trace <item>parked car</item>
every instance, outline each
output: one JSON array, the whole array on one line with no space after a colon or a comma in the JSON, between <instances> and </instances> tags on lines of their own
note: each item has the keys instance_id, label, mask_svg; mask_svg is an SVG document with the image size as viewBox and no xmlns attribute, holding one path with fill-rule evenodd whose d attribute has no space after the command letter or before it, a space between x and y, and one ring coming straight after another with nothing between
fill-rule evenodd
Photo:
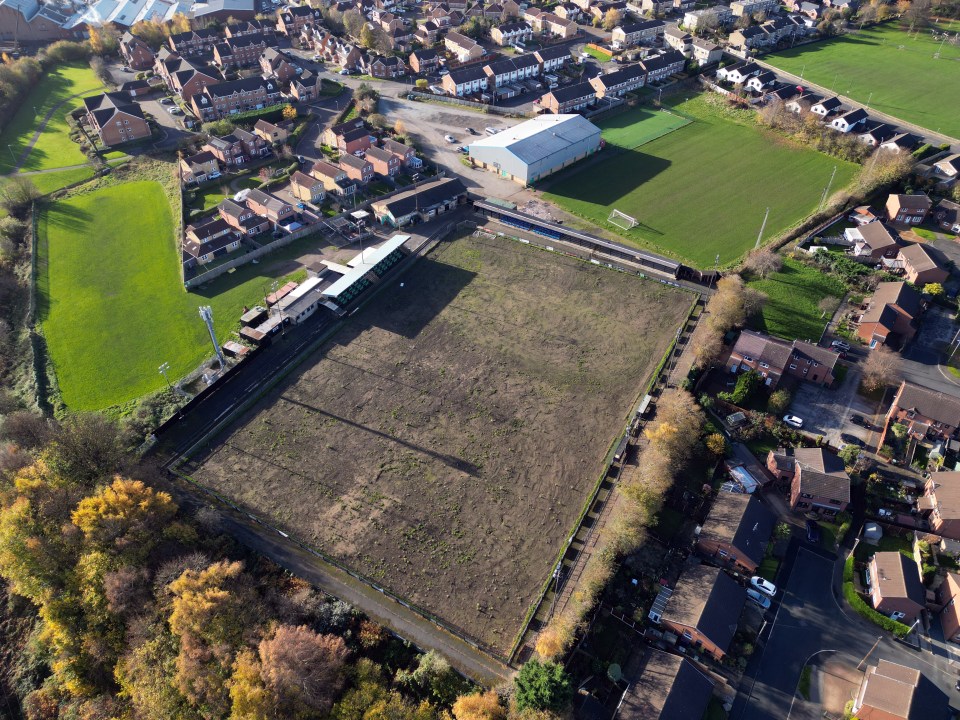
<instances>
[{"instance_id":1,"label":"parked car","mask_svg":"<svg viewBox=\"0 0 960 720\"><path fill-rule=\"evenodd\" d=\"M172 106L168 108L168 112L173 115L175 115L182 114L182 110L177 106Z\"/></svg>"},{"instance_id":2,"label":"parked car","mask_svg":"<svg viewBox=\"0 0 960 720\"><path fill-rule=\"evenodd\" d=\"M128 66L124 65L123 67L122 65L122 71L125 72L130 73L134 72L132 68Z\"/></svg>"},{"instance_id":3,"label":"parked car","mask_svg":"<svg viewBox=\"0 0 960 720\"><path fill-rule=\"evenodd\" d=\"M771 606L771 599L751 587L746 592L748 599L764 610L768 610Z\"/></svg>"},{"instance_id":4,"label":"parked car","mask_svg":"<svg viewBox=\"0 0 960 720\"><path fill-rule=\"evenodd\" d=\"M862 427L869 428L869 425L863 416L856 414L850 417L850 422L854 424Z\"/></svg>"},{"instance_id":5,"label":"parked car","mask_svg":"<svg viewBox=\"0 0 960 720\"><path fill-rule=\"evenodd\" d=\"M465 154L469 153L469 147L467 146L461 146L458 148L461 153Z\"/></svg>"},{"instance_id":6,"label":"parked car","mask_svg":"<svg viewBox=\"0 0 960 720\"><path fill-rule=\"evenodd\" d=\"M811 543L819 543L821 536L820 527L817 522L811 520L807 520L806 527L807 541Z\"/></svg>"},{"instance_id":7,"label":"parked car","mask_svg":"<svg viewBox=\"0 0 960 720\"><path fill-rule=\"evenodd\" d=\"M500 130L496 128L491 127L487 127L486 129L485 127L485 133L492 136L496 134L501 131Z\"/></svg>"},{"instance_id":8,"label":"parked car","mask_svg":"<svg viewBox=\"0 0 960 720\"><path fill-rule=\"evenodd\" d=\"M174 100L172 98L168 97L164 97L160 99L160 104L170 105L174 104Z\"/></svg>"},{"instance_id":9,"label":"parked car","mask_svg":"<svg viewBox=\"0 0 960 720\"><path fill-rule=\"evenodd\" d=\"M833 340L831 343L831 347L835 349L839 349L841 351L846 352L850 351L851 347L847 342L840 340Z\"/></svg>"},{"instance_id":10,"label":"parked car","mask_svg":"<svg viewBox=\"0 0 960 720\"><path fill-rule=\"evenodd\" d=\"M803 420L797 416L788 414L783 417L783 422L793 427L798 429L803 427Z\"/></svg>"},{"instance_id":11,"label":"parked car","mask_svg":"<svg viewBox=\"0 0 960 720\"><path fill-rule=\"evenodd\" d=\"M471 127L468 127L466 131L472 135L479 135L478 131Z\"/></svg>"},{"instance_id":12,"label":"parked car","mask_svg":"<svg viewBox=\"0 0 960 720\"><path fill-rule=\"evenodd\" d=\"M889 519L893 518L896 513L889 509L883 508L878 509L878 516L882 518Z\"/></svg>"},{"instance_id":13,"label":"parked car","mask_svg":"<svg viewBox=\"0 0 960 720\"><path fill-rule=\"evenodd\" d=\"M750 583L752 587L773 598L776 595L777 589L775 585L769 581L759 576L755 576L750 579Z\"/></svg>"},{"instance_id":14,"label":"parked car","mask_svg":"<svg viewBox=\"0 0 960 720\"><path fill-rule=\"evenodd\" d=\"M859 447L864 447L865 443L862 439L847 433L841 433L840 437L842 442L842 443L855 445Z\"/></svg>"},{"instance_id":15,"label":"parked car","mask_svg":"<svg viewBox=\"0 0 960 720\"><path fill-rule=\"evenodd\" d=\"M445 134L444 139L449 143L454 143L456 142L456 138L449 134Z\"/></svg>"}]
</instances>

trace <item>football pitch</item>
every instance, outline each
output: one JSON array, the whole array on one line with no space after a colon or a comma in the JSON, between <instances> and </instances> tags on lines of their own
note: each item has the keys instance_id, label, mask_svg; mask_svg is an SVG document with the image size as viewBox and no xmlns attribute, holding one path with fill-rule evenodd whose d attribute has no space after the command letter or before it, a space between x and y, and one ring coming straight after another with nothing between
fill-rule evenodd
<instances>
[{"instance_id":1,"label":"football pitch","mask_svg":"<svg viewBox=\"0 0 960 720\"><path fill-rule=\"evenodd\" d=\"M938 131L955 138L960 138L960 26L954 23L911 33L893 23L876 26L831 40L799 47L765 56L764 60L777 67L865 104L874 109L934 131Z\"/></svg>"},{"instance_id":2,"label":"football pitch","mask_svg":"<svg viewBox=\"0 0 960 720\"><path fill-rule=\"evenodd\" d=\"M763 237L771 238L815 211L836 166L831 193L848 185L860 167L808 149L756 124L751 112L730 112L719 96L695 95L680 98L669 108L673 114L630 111L601 124L605 140L612 145L607 158L577 167L544 185L544 198L636 244L676 258L700 268L713 267L717 256L721 265L730 264L754 246L768 206L770 213ZM636 218L640 225L625 231L606 222L613 208ZM667 125L678 122L671 132Z\"/></svg>"}]
</instances>

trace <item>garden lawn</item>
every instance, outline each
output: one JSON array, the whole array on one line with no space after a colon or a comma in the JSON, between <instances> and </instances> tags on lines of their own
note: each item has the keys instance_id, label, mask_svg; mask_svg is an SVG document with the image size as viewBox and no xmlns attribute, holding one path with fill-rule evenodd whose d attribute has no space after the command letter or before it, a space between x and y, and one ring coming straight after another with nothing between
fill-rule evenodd
<instances>
[{"instance_id":1,"label":"garden lawn","mask_svg":"<svg viewBox=\"0 0 960 720\"><path fill-rule=\"evenodd\" d=\"M960 93L957 82L960 71L960 44L942 43L928 31L911 34L894 22L876 26L832 40L802 46L765 56L765 61L853 99L869 104L871 108L926 128L960 139ZM939 60L933 57L939 51Z\"/></svg>"},{"instance_id":2,"label":"garden lawn","mask_svg":"<svg viewBox=\"0 0 960 720\"><path fill-rule=\"evenodd\" d=\"M611 60L612 56L611 54L591 47L588 45L583 47L583 51L600 62L607 62Z\"/></svg>"},{"instance_id":3,"label":"garden lawn","mask_svg":"<svg viewBox=\"0 0 960 720\"><path fill-rule=\"evenodd\" d=\"M712 268L718 255L721 266L731 264L755 245L766 207L771 209L764 236L770 238L814 212L835 165L838 171L831 190L836 191L850 183L859 167L798 145L756 125L750 113L735 117L713 105L721 99L698 96L680 102L675 108L695 122L633 149L604 150L608 157L580 166L544 185L544 198L637 244L685 261L699 268ZM635 217L640 224L631 230L623 230L606 222L613 208ZM618 129L617 138L626 137L627 129Z\"/></svg>"},{"instance_id":4,"label":"garden lawn","mask_svg":"<svg viewBox=\"0 0 960 720\"><path fill-rule=\"evenodd\" d=\"M755 279L748 282L749 286L765 293L768 298L759 317L753 319L751 324L754 328L788 340L796 339L818 341L829 318L824 318L818 305L823 298L831 296L841 299L847 290L842 282L811 267L786 257L782 269L764 279Z\"/></svg>"},{"instance_id":5,"label":"garden lawn","mask_svg":"<svg viewBox=\"0 0 960 720\"><path fill-rule=\"evenodd\" d=\"M87 64L72 64L58 67L45 74L0 136L0 146L12 145L13 154L7 149L0 158L0 173L10 173L13 168L13 156L19 159L46 113L73 94L92 95L99 91L102 83ZM80 98L74 98L56 109L23 167L25 171L57 168L81 164L86 161L77 144L70 141L68 135L69 129L63 115L83 103Z\"/></svg>"},{"instance_id":6,"label":"garden lawn","mask_svg":"<svg viewBox=\"0 0 960 720\"><path fill-rule=\"evenodd\" d=\"M164 386L157 369L161 363L169 361L171 377L182 377L212 353L209 338L197 311L200 304L213 306L217 335L224 341L237 326L242 309L262 297L264 284L289 271L289 261L318 241L306 237L270 256L270 263L249 264L223 276L199 292L186 293L180 279L172 215L161 185L143 180L110 187L52 203L40 218L38 252L38 299L43 329L64 402L72 410L96 410L126 402Z\"/></svg>"}]
</instances>

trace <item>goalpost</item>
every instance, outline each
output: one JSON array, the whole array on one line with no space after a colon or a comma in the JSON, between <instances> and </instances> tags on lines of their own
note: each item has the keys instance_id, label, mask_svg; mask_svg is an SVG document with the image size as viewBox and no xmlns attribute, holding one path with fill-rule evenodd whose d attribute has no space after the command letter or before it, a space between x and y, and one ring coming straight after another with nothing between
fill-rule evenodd
<instances>
[{"instance_id":1,"label":"goalpost","mask_svg":"<svg viewBox=\"0 0 960 720\"><path fill-rule=\"evenodd\" d=\"M608 222L624 230L630 230L637 226L640 223L633 217L614 208L608 218Z\"/></svg>"}]
</instances>

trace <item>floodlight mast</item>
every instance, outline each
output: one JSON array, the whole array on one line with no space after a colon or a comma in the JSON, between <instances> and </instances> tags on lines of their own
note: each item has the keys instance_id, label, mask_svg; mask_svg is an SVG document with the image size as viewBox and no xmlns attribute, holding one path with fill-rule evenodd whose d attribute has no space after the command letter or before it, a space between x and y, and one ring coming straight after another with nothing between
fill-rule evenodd
<instances>
[{"instance_id":1,"label":"floodlight mast","mask_svg":"<svg viewBox=\"0 0 960 720\"><path fill-rule=\"evenodd\" d=\"M199 306L199 314L207 326L209 334L215 350L220 366L221 370L225 369L226 365L225 359L220 346L217 340L213 326L213 315L211 306Z\"/></svg>"}]
</instances>

